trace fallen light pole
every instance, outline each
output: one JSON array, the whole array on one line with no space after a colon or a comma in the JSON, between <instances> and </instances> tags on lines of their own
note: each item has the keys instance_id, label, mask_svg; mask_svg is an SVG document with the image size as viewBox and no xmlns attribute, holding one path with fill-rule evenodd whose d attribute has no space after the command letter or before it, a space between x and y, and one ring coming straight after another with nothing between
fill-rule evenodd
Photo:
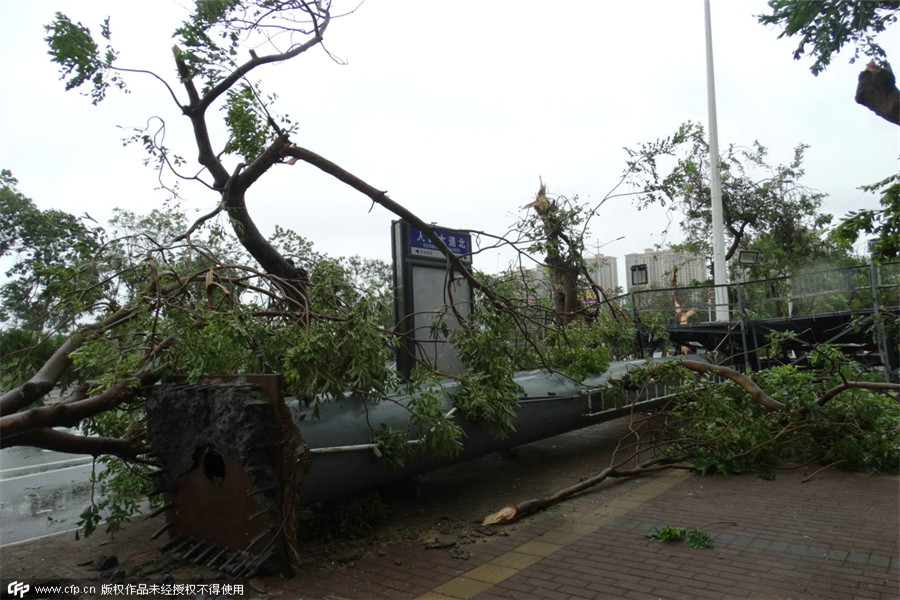
<instances>
[{"instance_id":1,"label":"fallen light pole","mask_svg":"<svg viewBox=\"0 0 900 600\"><path fill-rule=\"evenodd\" d=\"M186 557L236 576L250 577L259 572L289 572L296 557L293 542L298 539L296 512L298 507L402 480L434 469L611 420L635 410L649 410L671 396L665 386L652 384L643 390L640 402L634 394L611 393L604 384L623 376L646 361L614 362L606 372L578 383L558 373L541 370L522 372L514 380L522 387L514 430L503 440L488 435L475 423L467 420L453 408L454 383L441 386L445 411L464 431L462 451L452 458L415 453L398 469L375 455L372 434L382 426L401 430L409 417L401 395L392 402L367 403L355 395L320 405L315 419L312 409L283 396L279 375L211 377L196 385L159 385L148 400L148 431L154 452L163 468L153 475L156 490L167 495L166 522L155 534L169 533L169 545ZM408 443L417 446L422 440L409 438Z\"/></svg>"}]
</instances>

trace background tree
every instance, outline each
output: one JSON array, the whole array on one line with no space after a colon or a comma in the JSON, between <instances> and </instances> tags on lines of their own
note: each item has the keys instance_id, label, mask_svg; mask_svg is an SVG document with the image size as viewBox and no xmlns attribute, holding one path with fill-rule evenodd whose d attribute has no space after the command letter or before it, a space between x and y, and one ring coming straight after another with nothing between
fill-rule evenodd
<instances>
[{"instance_id":1,"label":"background tree","mask_svg":"<svg viewBox=\"0 0 900 600\"><path fill-rule=\"evenodd\" d=\"M767 149L757 141L749 148L730 145L720 158L726 262L741 249L760 250L761 261L750 274L757 277L773 277L785 275L836 258L822 235L832 216L820 212L823 194L802 185L805 145L796 146L791 163L773 166L767 163ZM709 151L702 126L689 122L682 125L674 135L627 150L628 156L626 180L636 192L638 210L644 210L656 205L664 207L675 215L686 240L673 245L674 249L712 255L712 218L709 176Z\"/></svg>"},{"instance_id":2,"label":"background tree","mask_svg":"<svg viewBox=\"0 0 900 600\"><path fill-rule=\"evenodd\" d=\"M900 125L900 94L884 50L876 41L876 36L897 20L900 4L897 0L832 0L817 2L802 0L768 0L771 13L758 16L760 23L777 25L783 30L779 37L800 37L800 42L794 52L795 60L807 55L815 60L810 68L813 74L817 75L828 67L833 56L848 44L854 44L854 53L849 62L854 62L861 54L871 57L871 63L860 73L855 100L890 122Z\"/></svg>"},{"instance_id":3,"label":"background tree","mask_svg":"<svg viewBox=\"0 0 900 600\"><path fill-rule=\"evenodd\" d=\"M537 220L523 227L522 230L534 232L535 242L528 250L535 251L543 250L545 262L549 271L554 309L561 323L568 323L578 317L583 307L579 297L578 281L584 268L582 253L583 249L583 237L573 235L570 229L580 224L578 220L583 217L577 209L573 210L548 198L546 186L541 183L536 199L525 207L534 209Z\"/></svg>"},{"instance_id":4,"label":"background tree","mask_svg":"<svg viewBox=\"0 0 900 600\"><path fill-rule=\"evenodd\" d=\"M78 218L62 211L54 210L41 211L17 189L18 182L9 171L3 170L0 174L0 256L7 259L6 281L0 287L0 322L9 324L17 328L30 330L55 329L61 332L69 331L74 325L74 315L81 313L88 315L97 310L93 303L98 293L82 295L76 304L60 306L58 298L67 298L71 303L77 300L70 295L71 290L91 290L91 284L98 284L101 266L94 261L94 256L103 242L100 228L87 217Z\"/></svg>"},{"instance_id":5,"label":"background tree","mask_svg":"<svg viewBox=\"0 0 900 600\"><path fill-rule=\"evenodd\" d=\"M894 175L876 184L862 187L863 191L878 192L882 195L880 199L881 209L853 211L832 230L830 236L833 241L849 250L862 233L874 235L869 248L873 260L880 262L895 259L900 255L900 175Z\"/></svg>"},{"instance_id":6,"label":"background tree","mask_svg":"<svg viewBox=\"0 0 900 600\"><path fill-rule=\"evenodd\" d=\"M104 242L102 229L87 217L79 218L58 210L40 211L31 200L18 191L18 182L8 170L0 171L0 255L6 267L5 280L0 288L0 347L2 351L2 370L0 381L2 389L9 389L38 369L80 321L103 312L103 292L111 285L105 280L106 268L96 257Z\"/></svg>"}]
</instances>

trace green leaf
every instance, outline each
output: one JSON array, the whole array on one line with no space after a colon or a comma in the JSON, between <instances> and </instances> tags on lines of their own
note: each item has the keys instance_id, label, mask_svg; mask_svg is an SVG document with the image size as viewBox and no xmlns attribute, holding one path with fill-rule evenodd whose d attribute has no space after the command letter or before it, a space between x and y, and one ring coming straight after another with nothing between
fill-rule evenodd
<instances>
[{"instance_id":1,"label":"green leaf","mask_svg":"<svg viewBox=\"0 0 900 600\"><path fill-rule=\"evenodd\" d=\"M80 23L74 23L64 14L57 11L53 22L44 29L49 34L45 39L48 45L52 61L60 65L61 79L67 79L65 89L70 90L88 83L93 84L89 94L92 98L92 103L96 105L103 100L110 85L124 89L125 83L110 71L117 54L109 45L102 54L89 29ZM109 17L101 25L101 36L110 40Z\"/></svg>"}]
</instances>

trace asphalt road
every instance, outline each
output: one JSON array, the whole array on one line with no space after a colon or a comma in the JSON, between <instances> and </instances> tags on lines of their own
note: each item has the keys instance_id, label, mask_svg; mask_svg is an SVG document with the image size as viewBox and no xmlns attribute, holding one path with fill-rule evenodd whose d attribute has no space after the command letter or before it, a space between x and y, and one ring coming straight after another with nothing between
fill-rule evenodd
<instances>
[{"instance_id":1,"label":"asphalt road","mask_svg":"<svg viewBox=\"0 0 900 600\"><path fill-rule=\"evenodd\" d=\"M91 488L92 458L81 455L65 454L27 447L16 447L0 450L0 546L63 531L75 529L80 515L90 502Z\"/></svg>"}]
</instances>

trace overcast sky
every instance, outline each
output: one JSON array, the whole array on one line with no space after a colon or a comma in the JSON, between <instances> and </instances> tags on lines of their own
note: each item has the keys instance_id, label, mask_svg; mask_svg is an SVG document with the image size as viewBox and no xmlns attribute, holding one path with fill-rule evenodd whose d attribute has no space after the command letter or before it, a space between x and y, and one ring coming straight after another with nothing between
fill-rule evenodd
<instances>
[{"instance_id":1,"label":"overcast sky","mask_svg":"<svg viewBox=\"0 0 900 600\"><path fill-rule=\"evenodd\" d=\"M625 165L625 148L672 134L683 121L708 122L702 0L596 1L499 1L471 3L416 0L367 0L354 14L333 21L326 35L326 49L347 63L340 66L319 49L285 65L258 70L265 91L279 94L277 109L300 123L294 142L325 156L382 190L424 219L448 227L504 233L533 198L542 177L552 192L597 203L615 186ZM164 88L147 76L129 75L130 95L115 93L97 108L75 92L66 93L46 52L43 27L60 10L99 33L99 24L108 14L121 66L152 69L172 81L171 32L185 16L188 0L157 0L151 3L69 0L0 0L0 165L18 177L21 190L42 208L54 207L106 221L114 206L145 212L161 203L154 172L142 165L142 149L121 145L123 135L155 114L167 119L167 140L183 157L194 160L187 120L178 113ZM809 144L804 184L827 194L824 210L837 216L877 205L877 197L856 189L897 172L900 129L853 102L857 76L866 60L849 65L847 49L818 78L809 73L810 59L792 60L795 40L777 39L778 30L758 24L755 16L767 9L764 0L712 0L719 144L749 145L756 139L769 148L773 163L788 162L797 143ZM277 166L248 194L249 209L263 231L271 232L276 223L295 230L327 253L390 259L390 214L309 166ZM592 225L587 246L621 257L673 239L660 237L667 218L662 210L637 212L628 197L605 203ZM192 217L215 206L217 198L204 188L186 186L184 207ZM896 24L878 39L900 65L900 29ZM505 257L476 258L477 266L490 272L507 266Z\"/></svg>"}]
</instances>

